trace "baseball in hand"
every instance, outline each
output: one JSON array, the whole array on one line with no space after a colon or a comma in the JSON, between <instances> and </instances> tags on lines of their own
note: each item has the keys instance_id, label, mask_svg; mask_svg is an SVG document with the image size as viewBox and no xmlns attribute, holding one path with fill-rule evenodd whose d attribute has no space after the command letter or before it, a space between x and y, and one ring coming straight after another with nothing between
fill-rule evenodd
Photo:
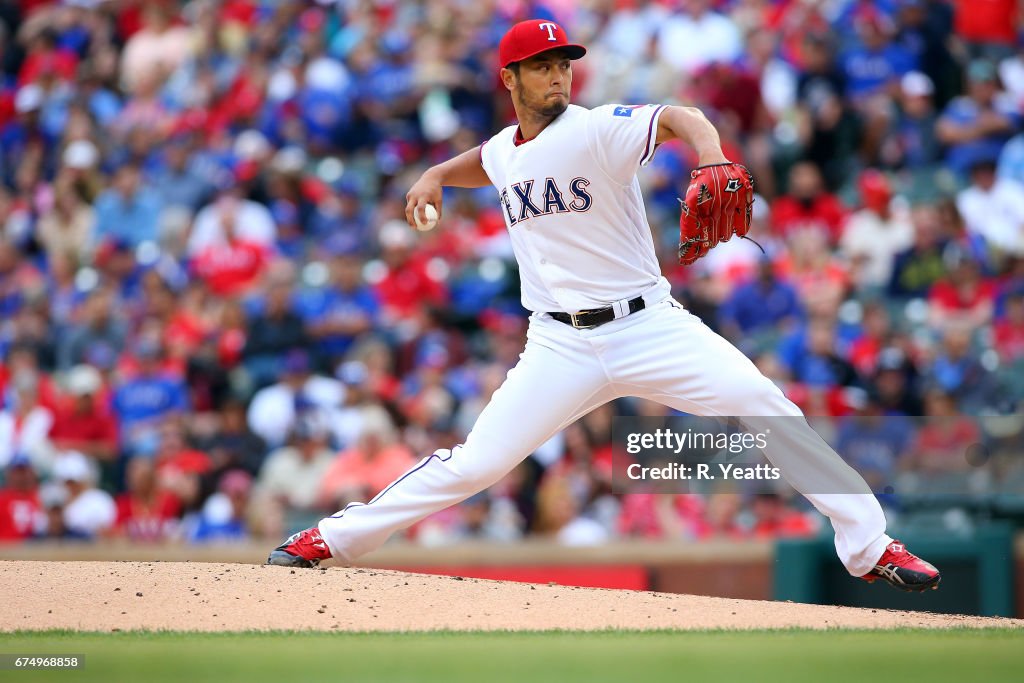
<instances>
[{"instance_id":1,"label":"baseball in hand","mask_svg":"<svg viewBox=\"0 0 1024 683\"><path fill-rule=\"evenodd\" d=\"M426 220L425 222L421 222L419 212L414 211L414 218L416 226L420 231L428 231L432 229L436 226L439 216L437 209L433 205L428 203L425 206L423 210Z\"/></svg>"}]
</instances>

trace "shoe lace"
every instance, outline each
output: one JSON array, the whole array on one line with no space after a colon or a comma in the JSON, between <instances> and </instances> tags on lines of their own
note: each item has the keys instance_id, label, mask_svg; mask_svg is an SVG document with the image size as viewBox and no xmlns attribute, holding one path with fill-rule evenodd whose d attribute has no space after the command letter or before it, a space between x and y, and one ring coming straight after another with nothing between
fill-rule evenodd
<instances>
[{"instance_id":1,"label":"shoe lace","mask_svg":"<svg viewBox=\"0 0 1024 683\"><path fill-rule=\"evenodd\" d=\"M902 552L894 552L890 551L886 553L888 555L887 559L890 564L901 567L904 567L916 561L919 559L904 546Z\"/></svg>"}]
</instances>

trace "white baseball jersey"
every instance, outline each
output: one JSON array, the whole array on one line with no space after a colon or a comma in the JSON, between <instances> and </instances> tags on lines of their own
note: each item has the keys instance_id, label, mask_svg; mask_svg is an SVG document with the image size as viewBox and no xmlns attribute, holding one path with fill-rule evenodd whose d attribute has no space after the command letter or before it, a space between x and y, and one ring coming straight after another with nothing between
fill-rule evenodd
<instances>
[{"instance_id":1,"label":"white baseball jersey","mask_svg":"<svg viewBox=\"0 0 1024 683\"><path fill-rule=\"evenodd\" d=\"M516 145L517 124L504 129L481 146L481 164L497 190L521 274L523 307L535 312L571 312L608 306L615 301L632 298L656 288L668 293L670 284L662 277L636 172L653 158L656 146L657 124L665 106L651 105L632 106L606 105L591 110L572 105L532 139Z\"/></svg>"}]
</instances>

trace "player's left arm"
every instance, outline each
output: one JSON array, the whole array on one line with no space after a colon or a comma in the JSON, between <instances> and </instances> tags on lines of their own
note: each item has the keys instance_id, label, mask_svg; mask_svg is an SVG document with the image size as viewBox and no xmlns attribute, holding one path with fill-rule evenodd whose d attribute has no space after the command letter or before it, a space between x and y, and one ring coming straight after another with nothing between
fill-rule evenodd
<instances>
[{"instance_id":1,"label":"player's left arm","mask_svg":"<svg viewBox=\"0 0 1024 683\"><path fill-rule=\"evenodd\" d=\"M714 164L726 163L730 161L725 157L718 132L699 108L684 106L669 106L662 111L658 121L656 144L661 144L673 139L680 139L694 149L698 156L698 165L703 166Z\"/></svg>"}]
</instances>

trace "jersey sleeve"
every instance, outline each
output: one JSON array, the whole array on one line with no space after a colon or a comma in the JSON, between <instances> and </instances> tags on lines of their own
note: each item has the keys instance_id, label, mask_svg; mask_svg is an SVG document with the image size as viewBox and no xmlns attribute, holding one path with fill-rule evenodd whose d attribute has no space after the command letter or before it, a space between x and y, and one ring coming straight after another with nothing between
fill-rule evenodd
<instances>
[{"instance_id":1,"label":"jersey sleeve","mask_svg":"<svg viewBox=\"0 0 1024 683\"><path fill-rule=\"evenodd\" d=\"M491 151L487 149L491 139L489 139L482 142L479 148L480 163L493 186L495 183L495 176L492 155L488 152L493 151L493 145L491 145Z\"/></svg>"},{"instance_id":2,"label":"jersey sleeve","mask_svg":"<svg viewBox=\"0 0 1024 683\"><path fill-rule=\"evenodd\" d=\"M587 129L587 143L598 164L608 176L623 185L628 184L640 167L649 163L655 154L658 121L666 106L653 104L633 106L612 104L598 107L590 111Z\"/></svg>"}]
</instances>

